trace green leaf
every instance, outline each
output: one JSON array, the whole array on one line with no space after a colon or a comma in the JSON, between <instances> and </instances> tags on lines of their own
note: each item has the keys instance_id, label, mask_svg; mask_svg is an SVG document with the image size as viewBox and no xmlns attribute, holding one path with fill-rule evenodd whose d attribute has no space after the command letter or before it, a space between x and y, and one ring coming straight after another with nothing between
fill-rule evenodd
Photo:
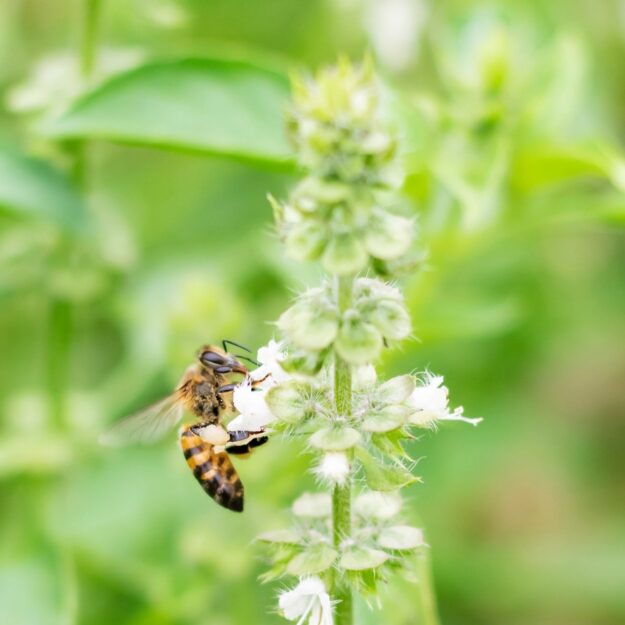
<instances>
[{"instance_id":1,"label":"green leaf","mask_svg":"<svg viewBox=\"0 0 625 625\"><path fill-rule=\"evenodd\" d=\"M356 448L356 454L362 465L366 482L371 489L377 491L386 492L398 489L420 480L403 467L398 465L389 466L384 464L362 448Z\"/></svg>"},{"instance_id":2,"label":"green leaf","mask_svg":"<svg viewBox=\"0 0 625 625\"><path fill-rule=\"evenodd\" d=\"M378 540L378 545L386 549L399 550L409 550L424 546L424 539L422 530L409 526L394 526L385 528L381 531Z\"/></svg>"},{"instance_id":3,"label":"green leaf","mask_svg":"<svg viewBox=\"0 0 625 625\"><path fill-rule=\"evenodd\" d=\"M291 150L284 133L284 116L289 99L289 85L286 77L275 71L248 62L213 58L189 58L145 65L117 76L78 100L67 112L44 128L45 134L56 139L103 139L128 144L159 147L166 149L198 152L278 165L290 165Z\"/></svg>"},{"instance_id":4,"label":"green leaf","mask_svg":"<svg viewBox=\"0 0 625 625\"><path fill-rule=\"evenodd\" d=\"M338 554L333 548L325 544L318 544L312 546L305 551L295 556L289 563L287 567L287 572L295 576L301 576L317 574L322 572L330 568L336 559Z\"/></svg>"},{"instance_id":5,"label":"green leaf","mask_svg":"<svg viewBox=\"0 0 625 625\"><path fill-rule=\"evenodd\" d=\"M339 566L345 570L354 571L358 571L376 568L382 565L390 556L383 551L367 548L353 547L346 551L341 557L339 561Z\"/></svg>"},{"instance_id":6,"label":"green leaf","mask_svg":"<svg viewBox=\"0 0 625 625\"><path fill-rule=\"evenodd\" d=\"M568 183L577 179L606 177L605 161L598 146L586 145L533 145L520 152L517 156L512 169L512 186L524 192L533 192L541 187L552 184Z\"/></svg>"},{"instance_id":7,"label":"green leaf","mask_svg":"<svg viewBox=\"0 0 625 625\"><path fill-rule=\"evenodd\" d=\"M0 209L14 213L51 222L64 229L75 230L84 225L86 214L81 197L66 177L60 172L43 161L26 156L6 147L0 147Z\"/></svg>"}]
</instances>

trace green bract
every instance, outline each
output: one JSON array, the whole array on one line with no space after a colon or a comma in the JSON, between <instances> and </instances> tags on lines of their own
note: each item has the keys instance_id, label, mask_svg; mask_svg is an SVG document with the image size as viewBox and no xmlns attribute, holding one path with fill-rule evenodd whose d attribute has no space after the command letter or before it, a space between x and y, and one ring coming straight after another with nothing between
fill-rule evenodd
<instances>
[{"instance_id":1,"label":"green bract","mask_svg":"<svg viewBox=\"0 0 625 625\"><path fill-rule=\"evenodd\" d=\"M274 416L279 420L289 424L294 424L314 414L311 403L313 398L313 391L311 386L303 382L293 381L289 381L272 388L267 392L266 401L269 408Z\"/></svg>"},{"instance_id":2,"label":"green bract","mask_svg":"<svg viewBox=\"0 0 625 625\"><path fill-rule=\"evenodd\" d=\"M331 301L324 296L324 289L311 289L282 315L278 321L278 326L293 344L306 350L321 350L333 342L337 334L339 321L338 311Z\"/></svg>"},{"instance_id":3,"label":"green bract","mask_svg":"<svg viewBox=\"0 0 625 625\"><path fill-rule=\"evenodd\" d=\"M324 451L342 451L353 447L360 441L361 437L360 433L355 428L338 425L321 428L311 436L309 441L312 446Z\"/></svg>"},{"instance_id":4,"label":"green bract","mask_svg":"<svg viewBox=\"0 0 625 625\"><path fill-rule=\"evenodd\" d=\"M344 315L336 341L335 348L338 354L349 363L354 365L365 364L373 361L378 357L383 345L382 334L372 325L368 323L354 310L349 310Z\"/></svg>"}]
</instances>

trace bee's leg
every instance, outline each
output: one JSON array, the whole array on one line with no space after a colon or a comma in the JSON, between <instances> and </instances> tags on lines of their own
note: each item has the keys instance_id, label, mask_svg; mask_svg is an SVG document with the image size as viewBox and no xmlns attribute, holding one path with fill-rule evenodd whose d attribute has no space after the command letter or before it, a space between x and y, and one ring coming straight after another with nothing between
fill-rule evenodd
<instances>
[{"instance_id":1,"label":"bee's leg","mask_svg":"<svg viewBox=\"0 0 625 625\"><path fill-rule=\"evenodd\" d=\"M194 433L208 443L215 446L223 446L229 442L230 438L229 434L223 426L213 423L198 423L188 428Z\"/></svg>"},{"instance_id":2,"label":"bee's leg","mask_svg":"<svg viewBox=\"0 0 625 625\"><path fill-rule=\"evenodd\" d=\"M229 384L222 386L217 389L217 394L229 392L231 392L236 388L237 384Z\"/></svg>"},{"instance_id":3,"label":"bee's leg","mask_svg":"<svg viewBox=\"0 0 625 625\"><path fill-rule=\"evenodd\" d=\"M257 380L252 380L251 384L253 388L254 387L259 385L271 377L271 373L267 373L266 375L261 378Z\"/></svg>"},{"instance_id":4,"label":"bee's leg","mask_svg":"<svg viewBox=\"0 0 625 625\"><path fill-rule=\"evenodd\" d=\"M237 447L257 447L269 441L268 437L265 433L264 428L256 431L236 430L238 431L228 431L230 441L226 445L226 450L232 453ZM238 453L235 450L234 453Z\"/></svg>"}]
</instances>

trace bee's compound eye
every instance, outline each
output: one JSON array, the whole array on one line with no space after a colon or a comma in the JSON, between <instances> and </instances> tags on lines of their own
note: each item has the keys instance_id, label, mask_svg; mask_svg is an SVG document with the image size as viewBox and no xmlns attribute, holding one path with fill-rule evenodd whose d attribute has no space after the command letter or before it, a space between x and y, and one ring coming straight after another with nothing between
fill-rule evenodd
<instances>
[{"instance_id":1,"label":"bee's compound eye","mask_svg":"<svg viewBox=\"0 0 625 625\"><path fill-rule=\"evenodd\" d=\"M200 358L201 362L207 365L214 365L218 366L226 364L226 359L221 355L209 350L208 350L201 353Z\"/></svg>"}]
</instances>

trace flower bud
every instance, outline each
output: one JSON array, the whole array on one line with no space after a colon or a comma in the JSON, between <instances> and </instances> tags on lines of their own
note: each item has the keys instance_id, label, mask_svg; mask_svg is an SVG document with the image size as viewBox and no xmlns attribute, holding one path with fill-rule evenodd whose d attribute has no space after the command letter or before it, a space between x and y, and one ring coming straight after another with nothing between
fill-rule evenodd
<instances>
[{"instance_id":1,"label":"flower bud","mask_svg":"<svg viewBox=\"0 0 625 625\"><path fill-rule=\"evenodd\" d=\"M343 359L351 364L357 365L370 363L377 358L383 346L382 336L376 327L364 321L354 309L345 312L335 343L335 348L337 352Z\"/></svg>"},{"instance_id":2,"label":"flower bud","mask_svg":"<svg viewBox=\"0 0 625 625\"><path fill-rule=\"evenodd\" d=\"M300 261L309 261L316 260L321 254L326 244L327 236L327 229L323 223L311 220L306 220L292 225L290 228L286 237L286 251L289 256L295 260Z\"/></svg>"},{"instance_id":3,"label":"flower bud","mask_svg":"<svg viewBox=\"0 0 625 625\"><path fill-rule=\"evenodd\" d=\"M300 202L305 198L310 198L317 204L335 204L347 200L351 194L351 190L350 186L340 181L330 180L315 176L308 176L297 186L293 194L295 204L299 207Z\"/></svg>"},{"instance_id":4,"label":"flower bud","mask_svg":"<svg viewBox=\"0 0 625 625\"><path fill-rule=\"evenodd\" d=\"M337 334L339 317L336 309L328 302L321 298L317 299L312 294L299 300L280 316L277 327L297 346L307 350L319 351L333 342Z\"/></svg>"},{"instance_id":5,"label":"flower bud","mask_svg":"<svg viewBox=\"0 0 625 625\"><path fill-rule=\"evenodd\" d=\"M406 308L402 305L392 301L386 300L378 302L366 317L369 322L374 325L383 336L390 339L402 339L409 335L411 331L411 320Z\"/></svg>"},{"instance_id":6,"label":"flower bud","mask_svg":"<svg viewBox=\"0 0 625 625\"><path fill-rule=\"evenodd\" d=\"M366 299L386 299L394 301L401 304L405 301L399 289L390 284L377 279L367 278L360 278L355 281L353 295L355 300Z\"/></svg>"},{"instance_id":7,"label":"flower bud","mask_svg":"<svg viewBox=\"0 0 625 625\"><path fill-rule=\"evenodd\" d=\"M351 234L343 233L339 234L335 234L330 240L323 254L322 261L323 266L327 271L336 275L347 275L356 273L361 270L366 266L368 259L367 253L360 240Z\"/></svg>"},{"instance_id":8,"label":"flower bud","mask_svg":"<svg viewBox=\"0 0 625 625\"><path fill-rule=\"evenodd\" d=\"M362 142L361 145L362 152L367 154L384 155L392 155L395 145L394 141L389 134L381 130L374 130L367 135Z\"/></svg>"},{"instance_id":9,"label":"flower bud","mask_svg":"<svg viewBox=\"0 0 625 625\"><path fill-rule=\"evenodd\" d=\"M412 220L380 210L376 210L372 214L365 235L365 245L367 250L372 256L385 260L394 259L402 255L409 249L413 235L413 224Z\"/></svg>"}]
</instances>

